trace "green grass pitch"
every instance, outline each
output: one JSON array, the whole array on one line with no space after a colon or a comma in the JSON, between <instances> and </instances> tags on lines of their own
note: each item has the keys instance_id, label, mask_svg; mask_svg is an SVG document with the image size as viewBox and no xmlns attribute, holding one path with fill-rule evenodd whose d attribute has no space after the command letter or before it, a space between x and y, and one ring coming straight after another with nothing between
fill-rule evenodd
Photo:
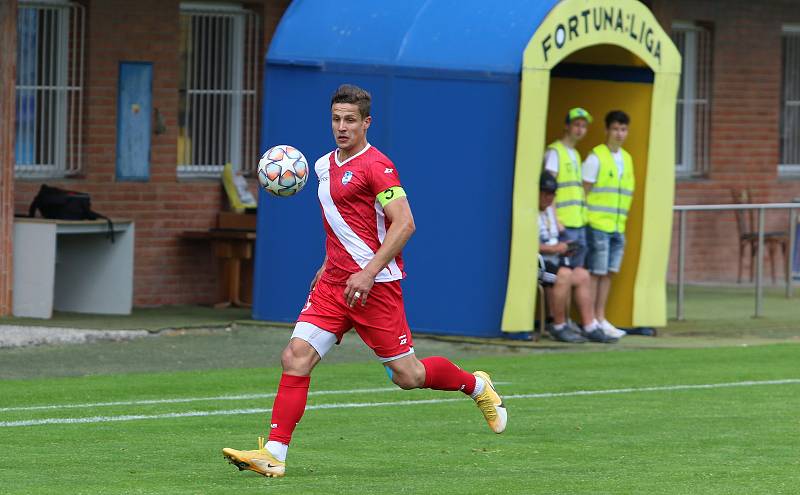
<instances>
[{"instance_id":1,"label":"green grass pitch","mask_svg":"<svg viewBox=\"0 0 800 495\"><path fill-rule=\"evenodd\" d=\"M377 362L323 363L312 377L312 392L340 391L309 396L309 408L298 428L289 454L286 479L268 479L227 465L220 452L221 447L255 448L257 435L264 430L269 413L251 411L271 408L272 397L247 397L274 392L279 375L278 368L227 369L0 381L0 492L7 494L168 494L493 493L623 493L764 494L797 493L800 487L800 349L795 343L764 346L603 352L566 352L472 358L458 363L467 368L491 371L508 403L509 427L501 436L490 432L472 401L458 393L394 390ZM64 418L86 422L71 424L53 423ZM613 390L617 393L580 393Z\"/></svg>"}]
</instances>

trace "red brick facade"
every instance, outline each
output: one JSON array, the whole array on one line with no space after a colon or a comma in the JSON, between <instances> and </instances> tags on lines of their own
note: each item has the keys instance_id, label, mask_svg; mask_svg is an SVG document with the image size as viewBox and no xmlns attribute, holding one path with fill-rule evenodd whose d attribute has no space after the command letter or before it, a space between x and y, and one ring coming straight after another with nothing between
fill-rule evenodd
<instances>
[{"instance_id":1,"label":"red brick facade","mask_svg":"<svg viewBox=\"0 0 800 495\"><path fill-rule=\"evenodd\" d=\"M179 235L185 230L206 229L215 225L216 215L224 205L220 180L179 180L176 175L179 49L179 0L94 0L86 3L86 71L84 105L84 125L85 147L84 172L81 177L62 181L18 179L15 186L15 208L18 213L26 212L41 182L91 193L93 209L113 218L133 218L136 224L134 291L134 305L191 304L216 302L218 295L218 270L207 243L182 240ZM165 119L166 133L151 136L150 180L146 182L115 182L118 74L120 61L147 61L153 63L153 105ZM264 0L263 3L250 3L245 6L258 13L261 19L262 47L258 60L262 60L279 19L288 4L288 0Z\"/></svg>"},{"instance_id":2,"label":"red brick facade","mask_svg":"<svg viewBox=\"0 0 800 495\"><path fill-rule=\"evenodd\" d=\"M217 266L207 245L181 240L183 230L210 228L223 203L219 180L178 180L176 176L177 149L179 0L86 0L86 76L84 90L84 173L80 178L58 181L13 179L13 145L13 126L0 126L0 265L0 315L10 313L11 259L11 203L19 214L25 211L42 181L92 194L94 209L112 217L129 217L136 221L134 304L138 306L209 303L217 300ZM750 187L757 202L788 202L800 195L800 180L778 177L781 70L781 25L800 22L800 11L795 0L770 0L756 3L747 0L654 0L646 2L668 32L673 20L706 22L712 29L712 91L709 171L704 177L677 181L676 204L730 203L730 188ZM141 183L115 181L118 67L120 61L153 61L153 105L165 119L166 133L152 136L150 181ZM688 225L686 270L689 280L734 281L738 259L736 222L732 212L693 214ZM0 75L4 81L13 80L13 62L9 56L15 11L15 0L0 2L0 44L3 48ZM245 5L261 15L262 49L260 61L289 0L264 0ZM13 122L13 85L5 84L0 100L0 122ZM770 230L785 229L786 213L771 213L768 222ZM669 277L675 279L677 221Z\"/></svg>"},{"instance_id":3,"label":"red brick facade","mask_svg":"<svg viewBox=\"0 0 800 495\"><path fill-rule=\"evenodd\" d=\"M781 37L783 24L800 24L800 8L795 0L773 0L761 2L742 0L653 0L651 9L668 32L673 20L705 22L712 27L712 72L710 150L710 169L706 177L677 181L676 204L715 204L731 202L731 189L751 188L754 202L789 202L800 196L800 179L778 177L780 154L779 130L782 64ZM691 213L687 231L686 272L688 280L735 282L738 259L738 236L735 215L731 212ZM767 230L787 230L788 212L767 213ZM674 279L676 271L677 237L677 215L676 218L669 278Z\"/></svg>"},{"instance_id":4,"label":"red brick facade","mask_svg":"<svg viewBox=\"0 0 800 495\"><path fill-rule=\"evenodd\" d=\"M15 102L15 85L3 83L0 93L0 141L0 316L10 314L12 305L13 268L12 249L14 185L13 165L14 157L14 127L5 123L14 122ZM14 81L16 76L15 57L7 55L16 53L16 40L17 4L16 0L0 1L0 46L3 50L0 54L0 81Z\"/></svg>"}]
</instances>

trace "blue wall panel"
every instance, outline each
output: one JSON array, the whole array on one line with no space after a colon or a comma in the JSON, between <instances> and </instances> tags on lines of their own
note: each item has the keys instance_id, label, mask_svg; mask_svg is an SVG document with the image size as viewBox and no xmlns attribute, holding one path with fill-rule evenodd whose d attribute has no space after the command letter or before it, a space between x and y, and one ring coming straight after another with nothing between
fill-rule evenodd
<instances>
[{"instance_id":1,"label":"blue wall panel","mask_svg":"<svg viewBox=\"0 0 800 495\"><path fill-rule=\"evenodd\" d=\"M334 148L330 120L330 95L342 82L357 84L370 91L373 97L373 122L368 133L369 142L385 152L396 164L414 212L417 230L404 252L408 277L403 282L408 318L412 328L439 333L475 335L498 335L504 297L510 234L510 205L515 147L514 138L519 87L517 82L399 77L379 73L326 70L310 67L269 65L265 85L265 104L261 144L262 151L275 144L290 144L299 148L311 163ZM293 322L305 300L309 283L324 256L324 234L316 191L316 175L312 175L306 189L293 198L276 198L261 192L257 244L254 319Z\"/></svg>"},{"instance_id":2,"label":"blue wall panel","mask_svg":"<svg viewBox=\"0 0 800 495\"><path fill-rule=\"evenodd\" d=\"M335 147L330 127L330 96L342 82L364 86L373 96L373 122L368 134L369 142L388 155L396 164L415 217L417 231L403 252L408 276L403 282L407 315L411 328L437 333L498 337L505 297L510 243L511 204L522 54L528 40L557 0L410 0L402 2L295 0L285 14L271 43L266 63L261 151L280 143L299 147L311 164ZM275 198L260 192L253 318L289 322L295 320L306 299L309 283L324 257L324 233L316 194L317 178L313 174L305 190L294 198Z\"/></svg>"},{"instance_id":3,"label":"blue wall panel","mask_svg":"<svg viewBox=\"0 0 800 495\"><path fill-rule=\"evenodd\" d=\"M348 62L365 65L438 69L445 70L519 74L523 50L538 26L558 0L410 0L397 1L349 0L337 2L326 0L295 0L284 14L271 43L268 59L288 63L311 63L320 65Z\"/></svg>"},{"instance_id":4,"label":"blue wall panel","mask_svg":"<svg viewBox=\"0 0 800 495\"><path fill-rule=\"evenodd\" d=\"M316 196L317 184L316 174L312 173L306 186L298 195L288 198L277 198L261 191L259 199L253 314L254 319L277 321L294 321L306 298L310 281L324 258L324 232L321 220L321 210ZM372 91L376 100L373 110L374 123L368 134L371 143L380 148L384 148L387 125L385 117L387 77L380 75L364 75L357 77L334 72L324 72L311 68L269 66L265 86L265 100L261 141L261 152L276 144L289 144L301 150L312 167L317 159L335 148L330 121L330 96L343 81L361 85Z\"/></svg>"},{"instance_id":5,"label":"blue wall panel","mask_svg":"<svg viewBox=\"0 0 800 495\"><path fill-rule=\"evenodd\" d=\"M404 251L408 276L403 284L408 318L412 328L433 332L475 335L498 335L505 293L510 245L510 217L513 180L518 84L482 81L398 78L393 85L391 126L395 145L389 155L397 164L414 213L417 230Z\"/></svg>"}]
</instances>

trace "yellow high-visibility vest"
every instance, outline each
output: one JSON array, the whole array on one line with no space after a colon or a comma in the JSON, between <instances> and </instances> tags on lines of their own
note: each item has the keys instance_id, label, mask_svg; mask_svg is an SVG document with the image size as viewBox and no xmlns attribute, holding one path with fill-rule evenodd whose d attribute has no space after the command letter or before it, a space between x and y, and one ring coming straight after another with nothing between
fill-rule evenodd
<instances>
[{"instance_id":1,"label":"yellow high-visibility vest","mask_svg":"<svg viewBox=\"0 0 800 495\"><path fill-rule=\"evenodd\" d=\"M559 139L548 145L548 149L556 150L559 160L559 170L556 178L558 185L555 198L555 204L557 217L560 223L566 227L577 228L585 226L587 222L587 218L585 194L582 184L581 159L579 152L575 150L575 161L570 155L567 149Z\"/></svg>"},{"instance_id":2,"label":"yellow high-visibility vest","mask_svg":"<svg viewBox=\"0 0 800 495\"><path fill-rule=\"evenodd\" d=\"M607 145L602 144L597 146L592 150L599 160L599 167L597 179L587 196L588 223L591 228L605 232L611 233L615 232L624 233L627 219L633 197L635 182L632 158L628 152L621 148L624 166L622 175L620 177L617 165Z\"/></svg>"}]
</instances>

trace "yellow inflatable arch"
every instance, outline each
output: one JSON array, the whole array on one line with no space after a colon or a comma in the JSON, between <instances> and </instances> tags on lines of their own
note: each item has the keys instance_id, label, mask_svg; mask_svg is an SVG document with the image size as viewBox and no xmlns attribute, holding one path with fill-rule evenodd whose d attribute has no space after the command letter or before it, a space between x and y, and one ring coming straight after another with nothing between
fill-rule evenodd
<instances>
[{"instance_id":1,"label":"yellow inflatable arch","mask_svg":"<svg viewBox=\"0 0 800 495\"><path fill-rule=\"evenodd\" d=\"M554 7L531 38L524 52L514 181L510 262L502 329L507 332L529 331L533 328L538 244L538 180L542 167L542 155L547 143L561 136L566 109L576 106L587 108L596 119L587 136L577 147L584 158L590 148L604 141L603 117L610 109L622 109L631 116L630 133L625 145L635 163L636 189L626 231L627 244L621 272L613 279L607 310L608 319L620 327L666 325L666 276L672 226L672 208L674 196L675 114L681 67L680 54L647 7L636 0L564 0ZM615 70L623 73L653 73L646 81L613 76ZM600 76L581 76L582 68Z\"/></svg>"}]
</instances>

